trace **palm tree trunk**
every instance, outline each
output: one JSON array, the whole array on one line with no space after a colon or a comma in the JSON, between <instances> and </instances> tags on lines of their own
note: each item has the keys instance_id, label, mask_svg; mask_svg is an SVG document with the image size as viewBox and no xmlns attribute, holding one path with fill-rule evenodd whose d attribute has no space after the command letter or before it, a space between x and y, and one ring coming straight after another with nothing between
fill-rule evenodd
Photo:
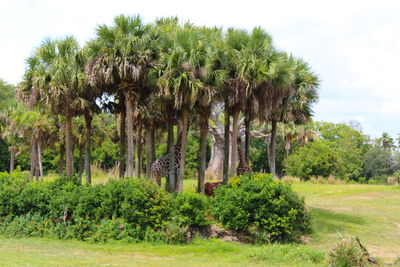
<instances>
[{"instance_id":1,"label":"palm tree trunk","mask_svg":"<svg viewBox=\"0 0 400 267\"><path fill-rule=\"evenodd\" d=\"M233 112L233 120L232 135L231 146L232 144L231 151L232 154L231 159L231 164L230 177L235 176L236 174L236 168L238 157L237 141L238 133L239 119L240 109L237 107L236 107Z\"/></svg>"},{"instance_id":2,"label":"palm tree trunk","mask_svg":"<svg viewBox=\"0 0 400 267\"><path fill-rule=\"evenodd\" d=\"M127 137L127 176L129 177L133 177L134 175L134 144L133 123L133 95L128 92L130 91L126 91L125 96L126 115Z\"/></svg>"},{"instance_id":3,"label":"palm tree trunk","mask_svg":"<svg viewBox=\"0 0 400 267\"><path fill-rule=\"evenodd\" d=\"M14 171L15 165L15 151L13 147L10 151L10 174Z\"/></svg>"},{"instance_id":4,"label":"palm tree trunk","mask_svg":"<svg viewBox=\"0 0 400 267\"><path fill-rule=\"evenodd\" d=\"M135 171L135 175L136 177L140 177L141 173L141 169L142 165L141 166L142 150L141 140L142 134L141 135L142 129L142 124L143 123L139 122L136 129L136 158Z\"/></svg>"},{"instance_id":5,"label":"palm tree trunk","mask_svg":"<svg viewBox=\"0 0 400 267\"><path fill-rule=\"evenodd\" d=\"M271 123L272 124L271 137L269 153L269 161L270 173L273 174L274 177L276 177L276 168L275 164L276 156L276 138L277 126L277 122L276 120L272 120Z\"/></svg>"},{"instance_id":6,"label":"palm tree trunk","mask_svg":"<svg viewBox=\"0 0 400 267\"><path fill-rule=\"evenodd\" d=\"M182 127L181 132L182 136L181 147L177 149L180 151L179 171L177 181L177 188L176 186L177 191L181 192L183 190L183 186L184 170L185 166L186 148L187 144L188 126L189 114L189 110L187 107L183 107L182 112Z\"/></svg>"},{"instance_id":7,"label":"palm tree trunk","mask_svg":"<svg viewBox=\"0 0 400 267\"><path fill-rule=\"evenodd\" d=\"M79 151L78 168L78 172L79 184L82 184L82 177L84 169L84 150L85 152L84 146L80 145L79 147Z\"/></svg>"},{"instance_id":8,"label":"palm tree trunk","mask_svg":"<svg viewBox=\"0 0 400 267\"><path fill-rule=\"evenodd\" d=\"M31 150L30 167L30 178L32 181L35 174L35 160L36 150L36 146L34 141L32 137L31 146Z\"/></svg>"},{"instance_id":9,"label":"palm tree trunk","mask_svg":"<svg viewBox=\"0 0 400 267\"><path fill-rule=\"evenodd\" d=\"M175 161L174 140L173 123L172 119L167 119L168 137L168 142L169 168L169 172L167 186L167 191L171 193L176 191L176 174L175 170L176 170L175 165Z\"/></svg>"},{"instance_id":10,"label":"palm tree trunk","mask_svg":"<svg viewBox=\"0 0 400 267\"><path fill-rule=\"evenodd\" d=\"M126 168L126 113L124 110L121 114L120 129L119 152L120 154L119 157L119 176L120 178L124 177Z\"/></svg>"},{"instance_id":11,"label":"palm tree trunk","mask_svg":"<svg viewBox=\"0 0 400 267\"><path fill-rule=\"evenodd\" d=\"M39 172L38 155L38 147L37 142L33 143L35 144L35 148L34 161L34 167L35 179L38 183L39 179Z\"/></svg>"},{"instance_id":12,"label":"palm tree trunk","mask_svg":"<svg viewBox=\"0 0 400 267\"><path fill-rule=\"evenodd\" d=\"M151 166L155 159L155 143L154 132L155 130L153 122L151 122L148 128L147 130L146 128L146 178L149 179L151 178Z\"/></svg>"},{"instance_id":13,"label":"palm tree trunk","mask_svg":"<svg viewBox=\"0 0 400 267\"><path fill-rule=\"evenodd\" d=\"M60 176L64 175L63 174L65 161L65 144L64 140L60 140L60 153L59 151L60 158L58 164L58 171Z\"/></svg>"},{"instance_id":14,"label":"palm tree trunk","mask_svg":"<svg viewBox=\"0 0 400 267\"><path fill-rule=\"evenodd\" d=\"M223 173L223 184L227 184L229 177L229 171L230 143L230 110L228 104L228 100L226 97L225 101L224 120L225 127L224 132L224 152Z\"/></svg>"},{"instance_id":15,"label":"palm tree trunk","mask_svg":"<svg viewBox=\"0 0 400 267\"><path fill-rule=\"evenodd\" d=\"M66 131L65 135L66 155L66 174L67 178L71 178L73 173L73 150L72 131L72 118L73 118L71 110L67 110L66 115Z\"/></svg>"},{"instance_id":16,"label":"palm tree trunk","mask_svg":"<svg viewBox=\"0 0 400 267\"><path fill-rule=\"evenodd\" d=\"M248 164L249 161L249 150L251 134L250 133L250 115L248 111L246 111L245 120L245 143L244 145L245 159Z\"/></svg>"},{"instance_id":17,"label":"palm tree trunk","mask_svg":"<svg viewBox=\"0 0 400 267\"><path fill-rule=\"evenodd\" d=\"M41 143L40 140L37 144L37 150L38 160L39 174L41 178L42 182L44 182L43 168L42 163L41 147Z\"/></svg>"},{"instance_id":18,"label":"palm tree trunk","mask_svg":"<svg viewBox=\"0 0 400 267\"><path fill-rule=\"evenodd\" d=\"M86 178L86 182L87 184L91 184L91 141L92 129L91 125L92 121L92 117L90 113L86 112L85 115L86 132L85 133L85 156L84 165Z\"/></svg>"},{"instance_id":19,"label":"palm tree trunk","mask_svg":"<svg viewBox=\"0 0 400 267\"><path fill-rule=\"evenodd\" d=\"M200 157L199 155L200 160L199 165L198 182L198 186L197 191L200 193L204 194L204 190L206 165L206 151L207 145L208 125L208 117L205 117L200 120L202 120L200 124L200 140L199 149Z\"/></svg>"}]
</instances>

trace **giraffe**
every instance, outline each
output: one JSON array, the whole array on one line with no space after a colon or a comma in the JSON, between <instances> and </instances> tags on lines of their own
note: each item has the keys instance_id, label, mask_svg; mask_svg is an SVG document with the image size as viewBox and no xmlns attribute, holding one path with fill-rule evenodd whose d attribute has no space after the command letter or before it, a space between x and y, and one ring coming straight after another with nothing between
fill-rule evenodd
<instances>
[{"instance_id":1,"label":"giraffe","mask_svg":"<svg viewBox=\"0 0 400 267\"><path fill-rule=\"evenodd\" d=\"M252 172L252 170L251 168L246 161L245 156L241 142L241 138L239 136L238 139L238 148L239 164L237 167L237 175L242 175L246 173Z\"/></svg>"},{"instance_id":2,"label":"giraffe","mask_svg":"<svg viewBox=\"0 0 400 267\"><path fill-rule=\"evenodd\" d=\"M151 170L153 180L157 182L160 186L161 184L161 178L167 175L169 171L169 152L168 154L162 157L157 159L152 163ZM181 132L178 138L177 142L174 147L175 159L175 165L176 173L178 173L180 164L181 154L181 152L182 132Z\"/></svg>"}]
</instances>

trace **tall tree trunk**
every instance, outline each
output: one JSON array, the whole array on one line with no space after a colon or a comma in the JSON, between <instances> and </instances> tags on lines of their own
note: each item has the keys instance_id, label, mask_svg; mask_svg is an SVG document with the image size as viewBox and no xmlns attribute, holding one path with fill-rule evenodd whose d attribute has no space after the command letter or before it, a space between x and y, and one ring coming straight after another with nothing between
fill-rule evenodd
<instances>
[{"instance_id":1,"label":"tall tree trunk","mask_svg":"<svg viewBox=\"0 0 400 267\"><path fill-rule=\"evenodd\" d=\"M43 183L44 181L43 169L42 162L41 143L40 140L37 144L37 150L38 160L39 174L42 181Z\"/></svg>"},{"instance_id":2,"label":"tall tree trunk","mask_svg":"<svg viewBox=\"0 0 400 267\"><path fill-rule=\"evenodd\" d=\"M39 172L38 155L38 146L36 141L35 144L35 148L34 161L34 165L35 179L38 183L39 180Z\"/></svg>"},{"instance_id":3,"label":"tall tree trunk","mask_svg":"<svg viewBox=\"0 0 400 267\"><path fill-rule=\"evenodd\" d=\"M142 152L142 143L141 145L142 139L142 123L140 122L137 124L136 133L136 157L135 172L135 176L139 178L141 174L141 170L142 166L141 164ZM138 119L140 120L140 118Z\"/></svg>"},{"instance_id":4,"label":"tall tree trunk","mask_svg":"<svg viewBox=\"0 0 400 267\"><path fill-rule=\"evenodd\" d=\"M250 122L250 116L249 111L246 111L245 118L245 142L244 146L245 158L246 162L249 163L249 154L250 140L251 136L250 131L251 130L250 127L251 127Z\"/></svg>"},{"instance_id":5,"label":"tall tree trunk","mask_svg":"<svg viewBox=\"0 0 400 267\"><path fill-rule=\"evenodd\" d=\"M232 155L231 158L231 164L230 177L235 176L236 174L236 167L238 159L237 139L238 135L239 119L240 109L237 107L236 107L233 112L233 122L232 131L231 150Z\"/></svg>"},{"instance_id":6,"label":"tall tree trunk","mask_svg":"<svg viewBox=\"0 0 400 267\"><path fill-rule=\"evenodd\" d=\"M155 140L154 133L155 131L154 124L155 123L151 122L146 130L146 178L149 179L151 178L151 166L155 159Z\"/></svg>"},{"instance_id":7,"label":"tall tree trunk","mask_svg":"<svg viewBox=\"0 0 400 267\"><path fill-rule=\"evenodd\" d=\"M276 168L275 164L276 160L276 138L277 126L277 122L276 120L272 120L271 123L272 124L271 137L269 153L269 161L270 173L273 174L276 178Z\"/></svg>"},{"instance_id":8,"label":"tall tree trunk","mask_svg":"<svg viewBox=\"0 0 400 267\"><path fill-rule=\"evenodd\" d=\"M66 155L66 174L67 178L71 178L73 173L73 150L72 129L72 119L73 117L72 112L68 105L68 109L66 112L66 131L65 135Z\"/></svg>"},{"instance_id":9,"label":"tall tree trunk","mask_svg":"<svg viewBox=\"0 0 400 267\"><path fill-rule=\"evenodd\" d=\"M188 126L189 114L189 110L187 107L183 107L182 112L182 127L181 132L182 136L181 147L177 149L180 151L180 158L179 162L180 164L179 168L179 172L177 176L177 188L176 186L177 191L181 192L183 190L183 186L184 170L185 166L186 148L187 144Z\"/></svg>"},{"instance_id":10,"label":"tall tree trunk","mask_svg":"<svg viewBox=\"0 0 400 267\"><path fill-rule=\"evenodd\" d=\"M79 147L79 151L78 168L78 174L79 184L82 184L82 177L84 169L84 150L85 152L84 146L80 145Z\"/></svg>"},{"instance_id":11,"label":"tall tree trunk","mask_svg":"<svg viewBox=\"0 0 400 267\"><path fill-rule=\"evenodd\" d=\"M124 177L126 169L126 114L125 110L121 112L120 131L119 150L119 176L120 178Z\"/></svg>"},{"instance_id":12,"label":"tall tree trunk","mask_svg":"<svg viewBox=\"0 0 400 267\"><path fill-rule=\"evenodd\" d=\"M86 181L87 184L91 184L91 145L92 125L91 127L92 120L92 116L90 112L86 112L85 115L86 132L85 133L85 160L84 165L85 169Z\"/></svg>"},{"instance_id":13,"label":"tall tree trunk","mask_svg":"<svg viewBox=\"0 0 400 267\"><path fill-rule=\"evenodd\" d=\"M172 118L168 118L167 120L168 136L168 142L169 168L169 172L167 184L167 191L173 193L171 192L175 192L176 188L176 174L175 161L174 140L173 122Z\"/></svg>"},{"instance_id":14,"label":"tall tree trunk","mask_svg":"<svg viewBox=\"0 0 400 267\"><path fill-rule=\"evenodd\" d=\"M127 91L126 91L125 95L126 117L127 139L127 176L129 177L133 177L134 175L134 144L133 123L133 95Z\"/></svg>"},{"instance_id":15,"label":"tall tree trunk","mask_svg":"<svg viewBox=\"0 0 400 267\"><path fill-rule=\"evenodd\" d=\"M223 184L227 184L229 177L229 172L230 144L230 109L228 104L228 99L227 96L225 100L224 121L225 126L224 131L224 153L223 174Z\"/></svg>"},{"instance_id":16,"label":"tall tree trunk","mask_svg":"<svg viewBox=\"0 0 400 267\"><path fill-rule=\"evenodd\" d=\"M36 147L35 142L32 137L31 144L31 150L30 167L30 178L32 181L35 174L35 163L36 151Z\"/></svg>"},{"instance_id":17,"label":"tall tree trunk","mask_svg":"<svg viewBox=\"0 0 400 267\"><path fill-rule=\"evenodd\" d=\"M197 191L200 193L204 194L204 190L206 165L206 153L207 145L208 125L208 116L204 116L206 117L200 119L200 126L199 124L200 132L199 157L200 161L199 163L198 182L198 186Z\"/></svg>"},{"instance_id":18,"label":"tall tree trunk","mask_svg":"<svg viewBox=\"0 0 400 267\"><path fill-rule=\"evenodd\" d=\"M62 176L64 171L65 163L65 140L60 140L60 150L59 154L60 156L58 164L58 171L60 176Z\"/></svg>"},{"instance_id":19,"label":"tall tree trunk","mask_svg":"<svg viewBox=\"0 0 400 267\"><path fill-rule=\"evenodd\" d=\"M13 147L10 151L10 174L14 171L15 165L15 151Z\"/></svg>"}]
</instances>

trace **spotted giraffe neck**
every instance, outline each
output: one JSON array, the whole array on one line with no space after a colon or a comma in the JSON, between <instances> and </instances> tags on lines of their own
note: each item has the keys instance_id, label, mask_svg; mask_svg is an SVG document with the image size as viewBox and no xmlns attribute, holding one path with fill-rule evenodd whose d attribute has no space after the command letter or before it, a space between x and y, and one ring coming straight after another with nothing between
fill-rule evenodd
<instances>
[{"instance_id":1,"label":"spotted giraffe neck","mask_svg":"<svg viewBox=\"0 0 400 267\"><path fill-rule=\"evenodd\" d=\"M243 149L242 146L241 138L239 137L238 136L237 144L238 150L239 162L243 163L247 163L246 162Z\"/></svg>"}]
</instances>

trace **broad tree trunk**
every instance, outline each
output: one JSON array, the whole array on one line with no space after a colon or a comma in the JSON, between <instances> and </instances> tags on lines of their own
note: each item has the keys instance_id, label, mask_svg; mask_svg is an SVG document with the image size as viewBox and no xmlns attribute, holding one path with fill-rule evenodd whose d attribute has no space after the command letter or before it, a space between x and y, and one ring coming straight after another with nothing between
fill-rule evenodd
<instances>
[{"instance_id":1,"label":"broad tree trunk","mask_svg":"<svg viewBox=\"0 0 400 267\"><path fill-rule=\"evenodd\" d=\"M189 109L185 106L182 110L182 125L181 134L182 136L181 147L177 149L180 150L180 157L179 164L180 162L179 172L177 176L177 186L176 188L179 192L183 190L183 185L184 171L185 165L186 149L187 143L188 127L189 113Z\"/></svg>"},{"instance_id":2,"label":"broad tree trunk","mask_svg":"<svg viewBox=\"0 0 400 267\"><path fill-rule=\"evenodd\" d=\"M238 133L239 119L240 110L239 108L235 108L233 112L233 121L232 132L231 149L232 157L231 155L230 177L235 176L236 174L236 167L238 159L237 142Z\"/></svg>"},{"instance_id":3,"label":"broad tree trunk","mask_svg":"<svg viewBox=\"0 0 400 267\"><path fill-rule=\"evenodd\" d=\"M37 144L37 152L38 160L39 174L41 178L42 182L44 182L43 168L42 163L41 147L41 143L40 140Z\"/></svg>"},{"instance_id":4,"label":"broad tree trunk","mask_svg":"<svg viewBox=\"0 0 400 267\"><path fill-rule=\"evenodd\" d=\"M228 100L227 97L225 101L224 122L225 126L224 131L224 154L223 175L223 184L227 184L229 177L229 168L230 148L230 110L228 104Z\"/></svg>"},{"instance_id":5,"label":"broad tree trunk","mask_svg":"<svg viewBox=\"0 0 400 267\"><path fill-rule=\"evenodd\" d=\"M208 117L203 117L205 118L202 118L199 126L200 130L200 135L199 154L199 158L200 162L199 163L198 182L198 186L197 191L200 193L204 194L205 175L206 167L206 151L207 145L208 125Z\"/></svg>"},{"instance_id":6,"label":"broad tree trunk","mask_svg":"<svg viewBox=\"0 0 400 267\"><path fill-rule=\"evenodd\" d=\"M92 118L91 114L87 112L85 115L86 132L85 133L85 156L84 165L86 178L86 182L87 184L91 184L91 142L92 128L91 124L92 122Z\"/></svg>"},{"instance_id":7,"label":"broad tree trunk","mask_svg":"<svg viewBox=\"0 0 400 267\"><path fill-rule=\"evenodd\" d=\"M142 139L142 124L143 123L139 122L136 129L136 157L135 172L135 176L140 178L142 166L141 162L142 156L142 143L141 145Z\"/></svg>"},{"instance_id":8,"label":"broad tree trunk","mask_svg":"<svg viewBox=\"0 0 400 267\"><path fill-rule=\"evenodd\" d=\"M15 151L16 150L12 149L10 151L10 174L14 171L15 167Z\"/></svg>"},{"instance_id":9,"label":"broad tree trunk","mask_svg":"<svg viewBox=\"0 0 400 267\"><path fill-rule=\"evenodd\" d=\"M125 95L126 117L127 139L127 176L129 177L133 177L134 175L134 144L133 123L133 95L127 91L126 91Z\"/></svg>"},{"instance_id":10,"label":"broad tree trunk","mask_svg":"<svg viewBox=\"0 0 400 267\"><path fill-rule=\"evenodd\" d=\"M223 137L218 137L214 135L212 135L211 150L211 155L210 160L208 164L206 172L208 176L212 177L212 179L221 179L223 175L224 157L224 141Z\"/></svg>"},{"instance_id":11,"label":"broad tree trunk","mask_svg":"<svg viewBox=\"0 0 400 267\"><path fill-rule=\"evenodd\" d=\"M251 136L250 131L251 130L250 127L251 127L250 122L250 115L248 111L246 111L245 120L245 142L244 146L245 158L246 162L249 163L249 154L250 140Z\"/></svg>"},{"instance_id":12,"label":"broad tree trunk","mask_svg":"<svg viewBox=\"0 0 400 267\"><path fill-rule=\"evenodd\" d=\"M119 152L119 176L120 178L124 177L126 169L126 113L124 110L121 114L120 129Z\"/></svg>"},{"instance_id":13,"label":"broad tree trunk","mask_svg":"<svg viewBox=\"0 0 400 267\"><path fill-rule=\"evenodd\" d=\"M269 161L270 173L274 175L276 178L276 168L275 164L276 158L276 138L277 126L277 122L276 120L272 120L271 122L272 128L271 133L271 137L269 153Z\"/></svg>"},{"instance_id":14,"label":"broad tree trunk","mask_svg":"<svg viewBox=\"0 0 400 267\"><path fill-rule=\"evenodd\" d=\"M175 165L175 161L174 140L173 123L172 119L167 119L168 137L168 142L169 168L169 172L167 184L167 191L173 193L171 192L175 192L176 188L176 174L175 170L176 170Z\"/></svg>"},{"instance_id":15,"label":"broad tree trunk","mask_svg":"<svg viewBox=\"0 0 400 267\"><path fill-rule=\"evenodd\" d=\"M71 110L67 110L66 113L66 131L65 135L66 155L66 174L67 178L71 178L73 173L73 150L72 129L72 120L73 116ZM69 106L66 108L70 109Z\"/></svg>"},{"instance_id":16,"label":"broad tree trunk","mask_svg":"<svg viewBox=\"0 0 400 267\"><path fill-rule=\"evenodd\" d=\"M151 178L151 166L155 159L155 130L153 122L152 121L146 130L146 178L149 179Z\"/></svg>"}]
</instances>

